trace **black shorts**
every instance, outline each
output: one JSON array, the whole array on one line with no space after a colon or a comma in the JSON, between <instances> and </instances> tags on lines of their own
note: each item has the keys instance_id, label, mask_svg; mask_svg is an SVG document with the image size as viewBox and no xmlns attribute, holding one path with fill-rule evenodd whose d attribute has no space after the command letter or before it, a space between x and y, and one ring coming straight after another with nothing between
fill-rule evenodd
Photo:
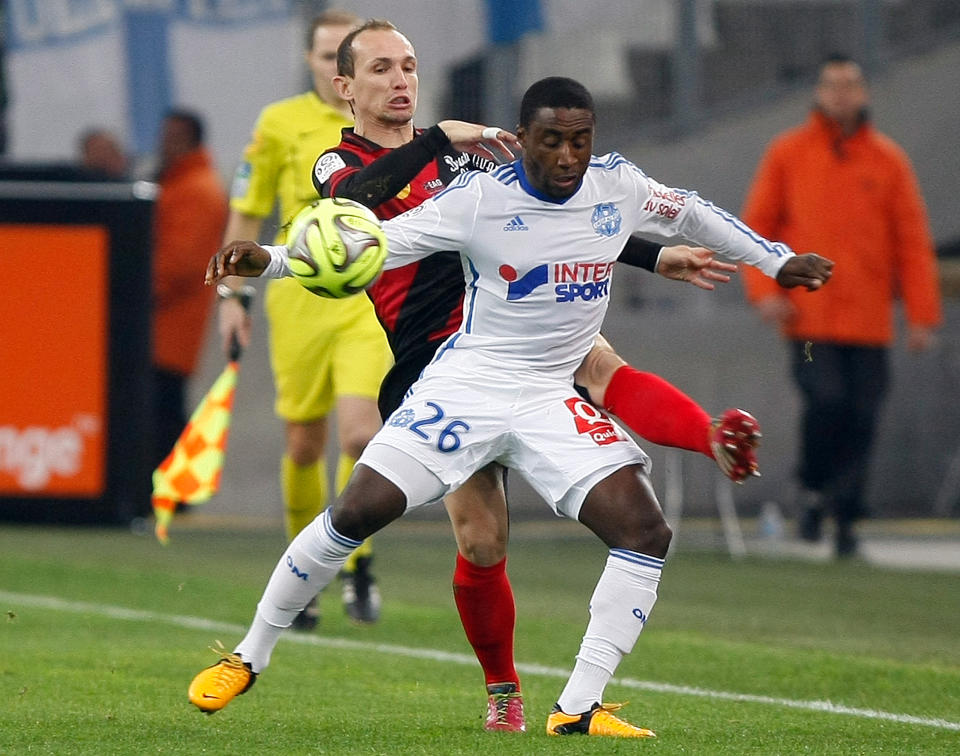
<instances>
[{"instance_id":1,"label":"black shorts","mask_svg":"<svg viewBox=\"0 0 960 756\"><path fill-rule=\"evenodd\" d=\"M401 355L395 355L396 361L381 383L378 400L378 407L382 420L386 420L401 404L406 393L419 377L425 367L433 358L438 348L447 339L441 339L427 342L414 348L405 350Z\"/></svg>"}]
</instances>

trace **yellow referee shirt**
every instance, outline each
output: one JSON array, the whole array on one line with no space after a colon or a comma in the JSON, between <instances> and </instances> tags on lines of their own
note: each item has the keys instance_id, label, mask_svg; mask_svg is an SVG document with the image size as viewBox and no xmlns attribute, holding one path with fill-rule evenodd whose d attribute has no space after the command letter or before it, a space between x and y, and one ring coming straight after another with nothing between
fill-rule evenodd
<instances>
[{"instance_id":1,"label":"yellow referee shirt","mask_svg":"<svg viewBox=\"0 0 960 756\"><path fill-rule=\"evenodd\" d=\"M292 422L307 422L325 416L333 409L337 396L347 395L376 398L381 380L392 361L387 343L367 295L357 295L343 299L326 299L310 293L292 278L270 281L264 303L270 326L270 357L277 391L276 408L278 415ZM274 243L285 242L286 228L298 210L319 198L311 180L316 157L341 142L341 129L353 123L311 91L270 104L262 110L232 183L230 205L233 210L255 217L267 218L279 202L279 227Z\"/></svg>"},{"instance_id":2,"label":"yellow referee shirt","mask_svg":"<svg viewBox=\"0 0 960 756\"><path fill-rule=\"evenodd\" d=\"M282 244L285 232L283 226L288 223L299 209L318 197L312 182L313 165L319 155L340 143L342 128L352 125L352 121L322 101L314 90L270 104L263 109L254 128L252 139L244 151L242 163L238 166L231 190L230 208L248 215L265 218L272 212L275 202L279 201L279 219L281 227L275 241Z\"/></svg>"}]
</instances>

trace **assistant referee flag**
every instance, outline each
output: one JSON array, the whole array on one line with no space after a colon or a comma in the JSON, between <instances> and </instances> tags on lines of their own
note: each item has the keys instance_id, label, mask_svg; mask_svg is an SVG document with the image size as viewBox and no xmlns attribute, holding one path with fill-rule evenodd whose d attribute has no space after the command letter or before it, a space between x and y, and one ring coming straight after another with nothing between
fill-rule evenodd
<instances>
[{"instance_id":1,"label":"assistant referee flag","mask_svg":"<svg viewBox=\"0 0 960 756\"><path fill-rule=\"evenodd\" d=\"M153 473L153 488L152 503L156 520L155 534L163 544L169 541L168 529L178 503L199 504L209 500L219 487L226 450L239 365L235 359L228 364L197 407L169 455Z\"/></svg>"}]
</instances>

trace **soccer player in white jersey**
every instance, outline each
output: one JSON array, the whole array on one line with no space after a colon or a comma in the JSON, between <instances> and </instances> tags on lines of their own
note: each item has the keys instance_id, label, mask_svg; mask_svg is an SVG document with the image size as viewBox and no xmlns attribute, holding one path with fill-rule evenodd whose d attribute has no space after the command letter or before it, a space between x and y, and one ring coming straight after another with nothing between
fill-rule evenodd
<instances>
[{"instance_id":1,"label":"soccer player in white jersey","mask_svg":"<svg viewBox=\"0 0 960 756\"><path fill-rule=\"evenodd\" d=\"M763 239L734 217L691 192L663 187L615 152L598 159L591 155L595 122L592 99L586 89L572 80L552 76L531 86L523 97L518 133L525 152L523 158L490 174L466 173L435 198L383 225L391 247L386 267L399 266L438 250L460 249L467 285L463 321L366 449L340 499L295 538L277 564L247 634L232 654L196 677L195 686L216 675L233 678L227 700L247 689L266 666L279 635L301 608L336 575L345 558L358 543L410 509L439 500L492 460L519 471L556 512L584 523L610 548L606 564L590 602L590 619L574 669L547 722L547 733L652 738L653 732L621 720L603 700L603 692L622 657L632 649L651 612L671 536L648 478L649 457L608 417L584 401L573 388L573 374L597 336L607 307L613 266L628 234L688 241L755 266L769 276L814 290L829 278L831 263L816 255L796 255L786 246ZM207 268L210 284L225 275L289 275L287 249L237 241L216 254Z\"/></svg>"}]
</instances>

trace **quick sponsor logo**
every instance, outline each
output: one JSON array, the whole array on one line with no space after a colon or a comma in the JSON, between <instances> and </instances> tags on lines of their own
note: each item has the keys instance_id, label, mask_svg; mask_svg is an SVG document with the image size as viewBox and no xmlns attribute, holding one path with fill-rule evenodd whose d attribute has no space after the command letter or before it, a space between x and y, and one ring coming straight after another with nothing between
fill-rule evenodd
<instances>
[{"instance_id":1,"label":"quick sponsor logo","mask_svg":"<svg viewBox=\"0 0 960 756\"><path fill-rule=\"evenodd\" d=\"M609 292L609 282L614 262L598 263L576 262L554 264L554 274L556 302L589 301L608 296Z\"/></svg>"},{"instance_id":2,"label":"quick sponsor logo","mask_svg":"<svg viewBox=\"0 0 960 756\"><path fill-rule=\"evenodd\" d=\"M443 159L450 171L455 174L461 173L468 169L470 162L470 153L461 153L456 156L448 155L444 155Z\"/></svg>"},{"instance_id":3,"label":"quick sponsor logo","mask_svg":"<svg viewBox=\"0 0 960 756\"><path fill-rule=\"evenodd\" d=\"M479 170L483 172L489 172L499 165L490 159L468 153L461 153L456 156L444 155L443 159L449 169L454 175L458 175L470 170Z\"/></svg>"},{"instance_id":4,"label":"quick sponsor logo","mask_svg":"<svg viewBox=\"0 0 960 756\"><path fill-rule=\"evenodd\" d=\"M555 282L554 292L557 302L590 301L608 296L610 277L614 263L570 262L537 266L521 276L516 269L508 265L501 265L498 272L503 279L508 282L507 301L514 301L524 298L541 286L547 284L551 279Z\"/></svg>"},{"instance_id":5,"label":"quick sponsor logo","mask_svg":"<svg viewBox=\"0 0 960 756\"><path fill-rule=\"evenodd\" d=\"M575 426L578 433L582 435L588 435L596 444L600 446L626 440L626 438L613 423L607 415L580 397L571 397L564 402L574 417Z\"/></svg>"},{"instance_id":6,"label":"quick sponsor logo","mask_svg":"<svg viewBox=\"0 0 960 756\"><path fill-rule=\"evenodd\" d=\"M521 277L516 269L506 264L499 267L499 275L508 282L507 301L515 301L530 295L534 290L548 282L549 270L548 265L544 264L532 269Z\"/></svg>"},{"instance_id":7,"label":"quick sponsor logo","mask_svg":"<svg viewBox=\"0 0 960 756\"><path fill-rule=\"evenodd\" d=\"M674 190L661 188L651 184L650 189L651 195L644 204L643 211L661 216L670 220L675 219L684 208L686 200L685 196Z\"/></svg>"},{"instance_id":8,"label":"quick sponsor logo","mask_svg":"<svg viewBox=\"0 0 960 756\"><path fill-rule=\"evenodd\" d=\"M80 471L84 455L85 439L90 433L85 433L82 423L54 428L39 426L29 426L19 429L13 426L0 426L0 473L10 474L25 491L39 491L45 488L53 476L72 477Z\"/></svg>"}]
</instances>

